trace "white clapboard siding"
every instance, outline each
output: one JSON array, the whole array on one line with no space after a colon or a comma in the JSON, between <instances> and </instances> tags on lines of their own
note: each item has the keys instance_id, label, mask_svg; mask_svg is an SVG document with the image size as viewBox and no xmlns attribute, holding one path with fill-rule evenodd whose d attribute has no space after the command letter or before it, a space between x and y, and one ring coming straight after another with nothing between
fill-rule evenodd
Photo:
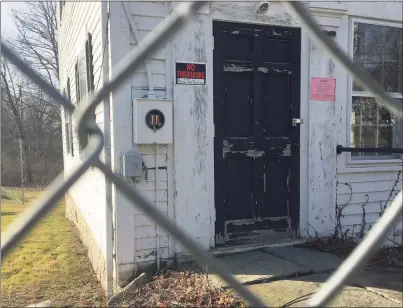
<instances>
[{"instance_id":1,"label":"white clapboard siding","mask_svg":"<svg viewBox=\"0 0 403 308\"><path fill-rule=\"evenodd\" d=\"M147 238L151 238L156 237L157 233L156 227L154 226L139 226L141 227L136 227L135 232L137 233L136 238L141 239ZM160 236L164 235L168 235L168 233L164 230L161 228L159 228L159 234ZM143 248L139 247L136 247L136 250L140 250Z\"/></svg>"},{"instance_id":2,"label":"white clapboard siding","mask_svg":"<svg viewBox=\"0 0 403 308\"><path fill-rule=\"evenodd\" d=\"M59 31L59 61L60 89L67 89L67 79L70 78L70 90L72 103L77 104L76 97L75 66L77 59L85 50L85 43L88 33L92 35L94 75L94 80L96 89L102 88L103 62L108 60L104 59L103 48L103 34L102 23L101 2L90 1L74 2L66 1L64 5L64 10ZM70 195L74 201L86 222L105 259L107 258L106 245L108 236L106 233L106 202L105 179L103 174L95 168L89 168L85 174L77 181L69 191ZM72 119L73 125L73 133L74 157L66 152L65 143L66 133L64 130L64 116L63 119L63 137L65 169L67 170L80 162L79 148L77 132L77 122L75 118ZM96 122L103 132L104 118L102 103L96 110ZM105 269L96 269L101 272Z\"/></svg>"},{"instance_id":3,"label":"white clapboard siding","mask_svg":"<svg viewBox=\"0 0 403 308\"><path fill-rule=\"evenodd\" d=\"M367 192L347 194L338 194L337 197L337 203L340 204L362 204L366 202L374 203L375 202L383 202L383 203L387 201L390 195L390 191L389 193L385 193L385 191L381 191L379 192L370 192L372 193ZM396 194L392 194L391 199Z\"/></svg>"},{"instance_id":4,"label":"white clapboard siding","mask_svg":"<svg viewBox=\"0 0 403 308\"><path fill-rule=\"evenodd\" d=\"M149 78L148 73L152 73L151 74L154 90L158 98L166 98L166 47L162 46L147 58L147 64L148 72L144 63L135 71L131 78L132 94L133 99L144 97L149 89ZM140 41L146 37L163 19L166 14L164 2L135 1L126 3L129 9L132 21L137 29ZM136 262L155 260L155 256L150 255L150 253L155 253L156 245L156 231L155 224L151 219L140 213L134 216L134 244L135 258ZM134 184L134 188L151 203L155 206L156 196L155 192L156 186L156 172L155 168L156 150L154 145L141 145L136 148L142 154L143 168L142 177L137 178ZM167 171L168 151L167 146L159 146L158 164L159 170L158 201L158 209L167 216L168 214L168 175ZM127 22L128 28L127 30L130 34L130 43L131 49L135 49L138 44L136 37L132 32ZM168 247L169 237L167 233L164 237L160 232L160 247ZM162 252L162 257L169 257L167 249Z\"/></svg>"},{"instance_id":5,"label":"white clapboard siding","mask_svg":"<svg viewBox=\"0 0 403 308\"><path fill-rule=\"evenodd\" d=\"M337 206L345 206L343 211L341 221L343 229L358 232L362 227L364 213L363 206L365 210L365 228L366 232L371 226L377 222L380 216L381 210L390 205L396 195L402 188L403 183L402 178L402 174L398 172L368 172L346 173L338 174L337 195ZM402 230L402 221L401 218L396 227L396 230Z\"/></svg>"},{"instance_id":6,"label":"white clapboard siding","mask_svg":"<svg viewBox=\"0 0 403 308\"><path fill-rule=\"evenodd\" d=\"M80 53L84 52L86 38L89 32L92 36L95 91L102 87L102 70L103 62L106 61L104 51L104 46L102 46L101 4L102 3L81 2L77 3L73 2L66 2L62 22L62 26L60 30L60 56L61 54L60 68L61 84L61 88L66 88L67 78L70 78L70 90L72 102L76 104L75 64ZM79 144L76 126L76 119L73 119L73 128L74 160L78 160L80 156L78 152ZM103 130L104 117L102 104L100 104L95 111L96 115L96 124Z\"/></svg>"},{"instance_id":7,"label":"white clapboard siding","mask_svg":"<svg viewBox=\"0 0 403 308\"><path fill-rule=\"evenodd\" d=\"M150 226L154 226L155 224L155 222L146 215L141 214L137 214L134 218L135 222L135 227ZM160 207L159 206L160 213L166 216L168 215L168 213L167 211L163 211L165 206L167 205L166 203L161 205L164 205Z\"/></svg>"},{"instance_id":8,"label":"white clapboard siding","mask_svg":"<svg viewBox=\"0 0 403 308\"><path fill-rule=\"evenodd\" d=\"M136 247L141 247L141 250L145 250L152 249L155 247L156 243L156 238L154 237L150 237L148 238L136 239ZM168 236L164 235L166 236L160 236L159 239L159 245L161 248L166 247L168 247Z\"/></svg>"},{"instance_id":9,"label":"white clapboard siding","mask_svg":"<svg viewBox=\"0 0 403 308\"><path fill-rule=\"evenodd\" d=\"M146 262L155 261L156 259L156 250L155 248L153 249L148 249L136 250L135 253L136 261L140 263L141 262ZM159 248L159 253L160 259L165 259L169 258L169 251L168 247L161 247L163 248Z\"/></svg>"}]
</instances>

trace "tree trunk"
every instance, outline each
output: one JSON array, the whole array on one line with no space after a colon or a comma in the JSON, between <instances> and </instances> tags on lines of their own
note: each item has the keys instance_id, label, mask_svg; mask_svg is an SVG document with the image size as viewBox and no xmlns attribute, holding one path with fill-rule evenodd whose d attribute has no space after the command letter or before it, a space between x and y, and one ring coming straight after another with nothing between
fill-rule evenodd
<instances>
[{"instance_id":1,"label":"tree trunk","mask_svg":"<svg viewBox=\"0 0 403 308\"><path fill-rule=\"evenodd\" d=\"M34 180L32 168L32 163L29 148L25 138L22 138L23 145L24 159L25 165L25 169L26 181L25 179L26 186L28 186L32 185Z\"/></svg>"}]
</instances>

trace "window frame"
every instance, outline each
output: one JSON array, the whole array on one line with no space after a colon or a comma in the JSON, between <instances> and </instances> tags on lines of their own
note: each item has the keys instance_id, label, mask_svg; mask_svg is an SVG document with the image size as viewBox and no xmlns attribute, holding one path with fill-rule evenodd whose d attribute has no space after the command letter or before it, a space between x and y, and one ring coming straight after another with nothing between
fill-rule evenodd
<instances>
[{"instance_id":1,"label":"window frame","mask_svg":"<svg viewBox=\"0 0 403 308\"><path fill-rule=\"evenodd\" d=\"M353 77L348 73L347 80L348 83L347 88L347 118L346 125L347 123L346 135L347 147L352 147L351 137L352 131L352 107L353 97L376 97L368 91L353 91ZM361 18L350 18L349 21L348 31L349 35L348 40L348 54L353 61L354 43L354 24L359 23L398 28L403 29L403 22L383 21ZM403 156L400 158L396 158L384 157L376 159L371 158L371 156L361 156L361 158L354 159L351 153L347 153L347 165L356 166L393 165L402 164ZM398 93L388 92L392 98L403 98L403 93Z\"/></svg>"},{"instance_id":2,"label":"window frame","mask_svg":"<svg viewBox=\"0 0 403 308\"><path fill-rule=\"evenodd\" d=\"M91 33L87 33L86 38L84 44L84 48L81 49L76 63L76 88L78 89L78 93L76 90L77 101L80 102L85 101L85 97L89 97L93 93L95 92L94 64L93 37ZM83 158L83 150L79 144L78 151L79 155L82 160ZM94 111L93 117L96 121L96 116ZM85 79L84 76L84 72L85 74Z\"/></svg>"},{"instance_id":3,"label":"window frame","mask_svg":"<svg viewBox=\"0 0 403 308\"><path fill-rule=\"evenodd\" d=\"M86 81L87 89L87 93L93 93L95 89L94 70L94 62L93 49L93 45L92 34L88 32L87 37L85 44L85 55L86 69L87 83Z\"/></svg>"},{"instance_id":4,"label":"window frame","mask_svg":"<svg viewBox=\"0 0 403 308\"><path fill-rule=\"evenodd\" d=\"M60 22L60 26L61 26L63 17L64 6L65 6L66 1L59 1L59 11L60 15L59 18Z\"/></svg>"},{"instance_id":5,"label":"window frame","mask_svg":"<svg viewBox=\"0 0 403 308\"><path fill-rule=\"evenodd\" d=\"M74 156L72 145L72 144L73 143L71 130L72 126L72 122L71 124L72 118L71 114L65 107L64 109L64 121L66 149L66 154L69 155ZM63 95L67 100L68 98L68 89L64 88L63 91Z\"/></svg>"},{"instance_id":6,"label":"window frame","mask_svg":"<svg viewBox=\"0 0 403 308\"><path fill-rule=\"evenodd\" d=\"M68 115L68 120L69 120L68 124L69 131L68 131L70 143L69 145L70 149L70 153L73 158L74 156L74 146L73 129L72 116L70 112ZM67 78L67 86L66 84L67 90L67 98L71 103L71 83L70 78Z\"/></svg>"},{"instance_id":7,"label":"window frame","mask_svg":"<svg viewBox=\"0 0 403 308\"><path fill-rule=\"evenodd\" d=\"M76 101L77 107L81 101L80 81L80 80L78 64L79 66L78 59L77 59L75 63L75 70L74 68L75 76L75 89Z\"/></svg>"}]
</instances>

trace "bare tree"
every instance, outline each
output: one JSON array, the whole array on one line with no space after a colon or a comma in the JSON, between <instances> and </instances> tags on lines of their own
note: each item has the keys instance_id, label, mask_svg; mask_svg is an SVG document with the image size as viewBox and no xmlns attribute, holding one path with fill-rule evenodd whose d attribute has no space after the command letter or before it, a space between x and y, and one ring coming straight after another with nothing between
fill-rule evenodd
<instances>
[{"instance_id":1,"label":"bare tree","mask_svg":"<svg viewBox=\"0 0 403 308\"><path fill-rule=\"evenodd\" d=\"M1 59L1 69L0 67L1 80L2 108L8 110L11 117L13 119L17 134L17 139L26 140L26 132L24 118L23 88L28 85L28 82L9 66L7 62ZM31 160L26 158L30 156L28 144L27 142L23 142L23 149L25 158L27 182L30 184L33 180L32 170L30 162ZM13 131L13 127L9 127L9 134Z\"/></svg>"},{"instance_id":2,"label":"bare tree","mask_svg":"<svg viewBox=\"0 0 403 308\"><path fill-rule=\"evenodd\" d=\"M7 171L12 172L13 164L17 166L15 149L19 139L23 140L23 150L25 174L25 180L28 185L46 185L46 182L60 172L63 166L62 156L61 115L60 105L53 103L51 98L24 76L20 74L7 62L1 59L1 73L0 77L2 93L1 98L2 120L2 141L6 139L10 146L2 154L3 161L9 161L8 165L1 165ZM13 10L12 15L15 23L16 37L5 41L9 46L35 70L54 86L59 88L59 72L57 34L57 3L53 1L36 1L34 2L26 2L26 8L22 10Z\"/></svg>"},{"instance_id":3,"label":"bare tree","mask_svg":"<svg viewBox=\"0 0 403 308\"><path fill-rule=\"evenodd\" d=\"M14 181L19 180L18 176L19 140L22 140L22 145L25 179L26 185L46 185L57 174L61 171L63 166L62 157L61 119L58 106L50 103L49 97L36 87L3 59L1 59L0 75L2 119L1 123L2 127L2 141L4 145L2 153L2 168L10 181Z\"/></svg>"},{"instance_id":4,"label":"bare tree","mask_svg":"<svg viewBox=\"0 0 403 308\"><path fill-rule=\"evenodd\" d=\"M58 30L57 27L57 5L55 1L32 1L27 3L27 10L13 10L12 15L16 25L17 37L15 44L15 50L26 60L30 63L32 67L38 71L56 87L58 87L59 75L58 50L57 39Z\"/></svg>"}]
</instances>

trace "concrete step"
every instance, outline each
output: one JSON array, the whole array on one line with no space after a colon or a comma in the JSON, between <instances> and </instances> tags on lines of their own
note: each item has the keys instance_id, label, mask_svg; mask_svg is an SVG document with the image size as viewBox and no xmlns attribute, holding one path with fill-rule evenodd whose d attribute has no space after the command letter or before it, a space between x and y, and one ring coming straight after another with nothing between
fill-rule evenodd
<instances>
[{"instance_id":1,"label":"concrete step","mask_svg":"<svg viewBox=\"0 0 403 308\"><path fill-rule=\"evenodd\" d=\"M264 281L281 277L287 277L296 273L300 273L309 272L309 269L289 261L278 258L269 254L256 251L239 254L220 257L218 259L231 273L239 282L248 284L257 283ZM215 286L222 287L228 286L226 282L221 279L218 275L213 272L211 272L207 269L209 279Z\"/></svg>"}]
</instances>

